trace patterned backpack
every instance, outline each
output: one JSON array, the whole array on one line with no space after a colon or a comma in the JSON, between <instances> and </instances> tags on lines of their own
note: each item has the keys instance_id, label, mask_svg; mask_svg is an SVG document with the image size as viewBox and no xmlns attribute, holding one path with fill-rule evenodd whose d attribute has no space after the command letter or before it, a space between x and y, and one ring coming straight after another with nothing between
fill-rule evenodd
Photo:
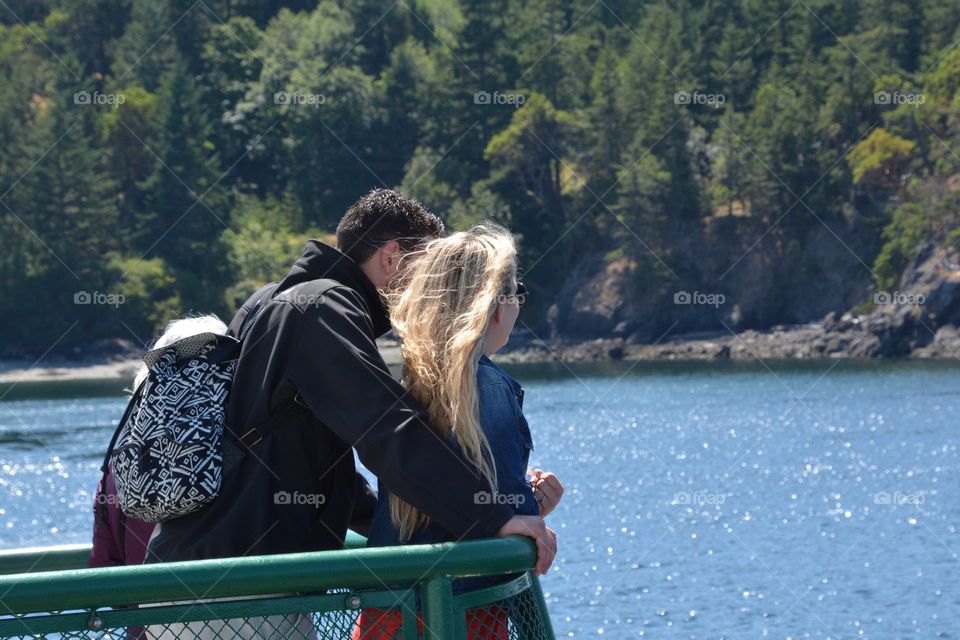
<instances>
[{"instance_id":1,"label":"patterned backpack","mask_svg":"<svg viewBox=\"0 0 960 640\"><path fill-rule=\"evenodd\" d=\"M224 476L242 460L247 450L280 426L287 423L301 404L297 398L261 425L245 430L242 436L236 436L226 425L227 400L239 358L243 337L252 317L259 309L259 303L245 318L239 339L207 332L188 337L144 354L148 375L135 391L112 439L101 469L105 478L111 466L115 476L118 503L123 514L148 522L161 522L186 515L199 509L217 497Z\"/></svg>"}]
</instances>

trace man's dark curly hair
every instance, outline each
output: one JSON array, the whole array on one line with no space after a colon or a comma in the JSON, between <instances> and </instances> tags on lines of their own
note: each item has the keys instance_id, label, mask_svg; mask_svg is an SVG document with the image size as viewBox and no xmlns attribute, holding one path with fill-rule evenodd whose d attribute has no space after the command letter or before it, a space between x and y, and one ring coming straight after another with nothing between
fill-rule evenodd
<instances>
[{"instance_id":1,"label":"man's dark curly hair","mask_svg":"<svg viewBox=\"0 0 960 640\"><path fill-rule=\"evenodd\" d=\"M400 192L389 189L374 189L350 206L336 229L336 247L360 265L375 253L379 245L396 239L404 251L416 250L427 241L445 234L444 224L437 216L431 213L418 201Z\"/></svg>"}]
</instances>

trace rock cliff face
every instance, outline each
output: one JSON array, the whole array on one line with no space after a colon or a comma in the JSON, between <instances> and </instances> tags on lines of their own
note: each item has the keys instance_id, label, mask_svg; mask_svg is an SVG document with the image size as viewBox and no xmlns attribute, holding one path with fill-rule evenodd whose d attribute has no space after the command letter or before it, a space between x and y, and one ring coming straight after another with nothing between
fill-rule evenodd
<instances>
[{"instance_id":1,"label":"rock cliff face","mask_svg":"<svg viewBox=\"0 0 960 640\"><path fill-rule=\"evenodd\" d=\"M905 270L895 291L878 291L873 294L874 310L862 315L847 313L842 315L828 314L823 323L825 347L829 353L845 352L854 357L914 356L921 357L960 357L957 328L960 323L960 268L956 248L938 243L927 243L919 249L914 260Z\"/></svg>"},{"instance_id":2,"label":"rock cliff face","mask_svg":"<svg viewBox=\"0 0 960 640\"><path fill-rule=\"evenodd\" d=\"M747 231L729 226L729 221L720 219L691 228L660 244L671 248L656 255L636 242L609 254L588 256L569 273L548 316L552 337L573 341L615 337L639 344L655 342L667 333L674 335L694 332L759 329L781 324L798 324L818 320L831 311L848 310L871 296L871 275L857 254L872 255L877 247L858 246L858 233L842 225L834 230L817 223L811 226L803 246L785 247L775 228L751 221Z\"/></svg>"},{"instance_id":3,"label":"rock cliff face","mask_svg":"<svg viewBox=\"0 0 960 640\"><path fill-rule=\"evenodd\" d=\"M761 330L741 329L744 316L756 313L756 286L770 282L732 279L725 292L721 304L672 304L665 299L678 293L641 287L638 261L624 257L588 261L570 276L549 316L554 343L549 346L521 336L514 343L514 360L556 358L578 360L617 358L646 359L900 357L960 357L960 255L957 248L939 241L923 244L903 273L895 291L875 291L866 279L844 281L840 278L798 289L782 312L788 323ZM848 309L867 300L855 310L823 313L823 306ZM760 273L754 264L744 272ZM814 298L804 307L804 297ZM848 263L833 266L848 268Z\"/></svg>"},{"instance_id":4,"label":"rock cliff face","mask_svg":"<svg viewBox=\"0 0 960 640\"><path fill-rule=\"evenodd\" d=\"M960 258L956 246L945 246L941 243L923 245L901 277L897 292L880 292L875 295L876 309L864 318L865 331L874 337L875 342L864 355L912 355L922 357L960 357L957 328L960 324Z\"/></svg>"},{"instance_id":5,"label":"rock cliff face","mask_svg":"<svg viewBox=\"0 0 960 640\"><path fill-rule=\"evenodd\" d=\"M636 307L639 302L633 287L637 274L637 262L628 258L619 258L611 261L595 258L586 261L571 274L560 293L557 303L553 305L548 313L552 337L573 340L580 340L604 336L626 337L628 330L639 324L655 324L655 318L644 319Z\"/></svg>"}]
</instances>

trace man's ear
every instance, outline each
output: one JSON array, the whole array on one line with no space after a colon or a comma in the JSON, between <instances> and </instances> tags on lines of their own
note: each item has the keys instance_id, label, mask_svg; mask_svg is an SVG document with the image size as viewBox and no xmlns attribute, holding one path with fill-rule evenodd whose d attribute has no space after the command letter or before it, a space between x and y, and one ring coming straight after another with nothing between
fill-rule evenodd
<instances>
[{"instance_id":1,"label":"man's ear","mask_svg":"<svg viewBox=\"0 0 960 640\"><path fill-rule=\"evenodd\" d=\"M379 253L381 262L382 269L388 280L394 276L399 269L399 265L402 254L401 248L398 242L394 240L381 245Z\"/></svg>"}]
</instances>

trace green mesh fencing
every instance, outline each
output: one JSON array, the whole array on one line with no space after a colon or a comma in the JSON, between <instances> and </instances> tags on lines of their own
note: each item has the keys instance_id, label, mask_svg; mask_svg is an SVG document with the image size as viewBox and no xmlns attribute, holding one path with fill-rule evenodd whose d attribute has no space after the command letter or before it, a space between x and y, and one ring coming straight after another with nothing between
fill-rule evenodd
<instances>
[{"instance_id":1,"label":"green mesh fencing","mask_svg":"<svg viewBox=\"0 0 960 640\"><path fill-rule=\"evenodd\" d=\"M50 638L159 640L264 638L380 640L387 639L554 640L540 585L529 570L535 559L534 546L526 539L516 538L379 549L364 549L100 569L61 570L18 573L0 576L0 638ZM494 585L469 590L453 589L457 578L495 576ZM67 556L52 561L38 550L34 566L61 566ZM25 561L25 557L7 555L6 560L14 564ZM5 558L0 553L0 573L4 573Z\"/></svg>"}]
</instances>

